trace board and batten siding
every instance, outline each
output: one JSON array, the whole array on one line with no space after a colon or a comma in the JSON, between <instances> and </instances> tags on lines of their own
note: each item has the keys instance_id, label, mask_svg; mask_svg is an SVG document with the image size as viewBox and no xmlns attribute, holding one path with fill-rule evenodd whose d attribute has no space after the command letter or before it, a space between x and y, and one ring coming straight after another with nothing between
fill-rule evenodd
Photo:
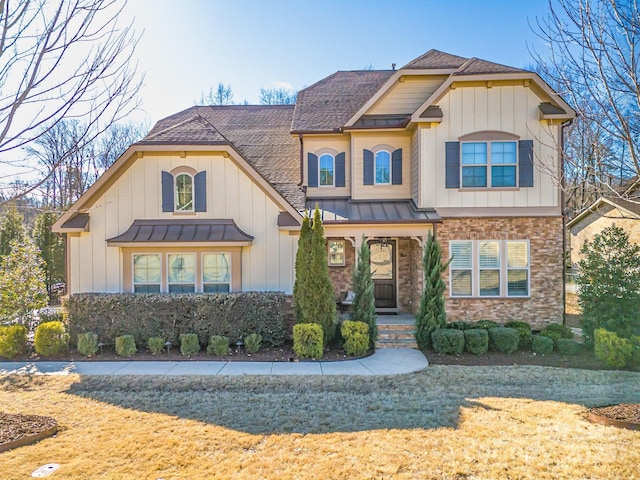
<instances>
[{"instance_id":1,"label":"board and batten siding","mask_svg":"<svg viewBox=\"0 0 640 480\"><path fill-rule=\"evenodd\" d=\"M484 86L470 87L459 87L449 91L438 103L444 114L442 122L429 128L419 127L420 135L421 176L420 191L417 197L420 207L453 208L484 207L557 207L560 214L560 192L556 182L559 177L559 127L540 120L538 107L542 100L530 88L513 85L488 88ZM534 150L534 186L510 189L475 189L467 191L460 188L445 188L445 142L457 141L461 136L481 131L501 131L518 135L521 140L533 140Z\"/></svg>"},{"instance_id":2,"label":"board and batten siding","mask_svg":"<svg viewBox=\"0 0 640 480\"><path fill-rule=\"evenodd\" d=\"M311 153L319 156L325 153L334 155L345 152L345 187L308 187L307 192L307 196L312 198L317 197L347 197L351 195L351 169L350 136L342 134L340 135L305 135L303 139L303 158L304 184L308 186L308 154Z\"/></svg>"},{"instance_id":3,"label":"board and batten siding","mask_svg":"<svg viewBox=\"0 0 640 480\"><path fill-rule=\"evenodd\" d=\"M366 115L373 115L396 114L412 114L448 77L439 75L435 76L417 76L403 75L390 89L367 110Z\"/></svg>"},{"instance_id":4,"label":"board and batten siding","mask_svg":"<svg viewBox=\"0 0 640 480\"><path fill-rule=\"evenodd\" d=\"M90 208L90 232L70 235L70 292L123 292L122 264L123 258L120 247L107 246L106 240L121 234L127 230L136 219L233 219L240 229L254 237L253 244L242 248L242 290L266 290L291 292L294 280L294 262L297 245L297 237L278 230L277 219L281 209L233 160L216 154L188 155L183 159L178 155L146 154L141 158L137 158L133 163ZM170 171L179 166L187 166L199 171L207 171L207 205L206 212L175 214L171 212L162 212L161 171ZM183 245L185 253L190 250L188 244L167 243L166 247Z\"/></svg>"}]
</instances>

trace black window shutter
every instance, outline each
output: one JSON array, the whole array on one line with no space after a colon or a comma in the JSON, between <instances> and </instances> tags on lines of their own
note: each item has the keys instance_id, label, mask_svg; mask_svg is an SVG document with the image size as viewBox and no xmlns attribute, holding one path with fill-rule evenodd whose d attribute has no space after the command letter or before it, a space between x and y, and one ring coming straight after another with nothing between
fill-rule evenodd
<instances>
[{"instance_id":1,"label":"black window shutter","mask_svg":"<svg viewBox=\"0 0 640 480\"><path fill-rule=\"evenodd\" d=\"M446 142L446 153L445 151L446 159L446 188L460 188L460 147L459 142Z\"/></svg>"},{"instance_id":2,"label":"black window shutter","mask_svg":"<svg viewBox=\"0 0 640 480\"><path fill-rule=\"evenodd\" d=\"M392 185L402 185L402 149L398 149L392 152Z\"/></svg>"},{"instance_id":3,"label":"black window shutter","mask_svg":"<svg viewBox=\"0 0 640 480\"><path fill-rule=\"evenodd\" d=\"M194 178L194 210L197 212L206 212L206 171L203 171L196 174Z\"/></svg>"},{"instance_id":4,"label":"black window shutter","mask_svg":"<svg viewBox=\"0 0 640 480\"><path fill-rule=\"evenodd\" d=\"M335 187L346 187L345 172L345 153L343 152L335 155Z\"/></svg>"},{"instance_id":5,"label":"black window shutter","mask_svg":"<svg viewBox=\"0 0 640 480\"><path fill-rule=\"evenodd\" d=\"M170 212L174 211L174 187L173 176L168 172L162 170L162 212Z\"/></svg>"},{"instance_id":6,"label":"black window shutter","mask_svg":"<svg viewBox=\"0 0 640 480\"><path fill-rule=\"evenodd\" d=\"M308 153L308 187L318 187L318 157L312 153Z\"/></svg>"},{"instance_id":7,"label":"black window shutter","mask_svg":"<svg viewBox=\"0 0 640 480\"><path fill-rule=\"evenodd\" d=\"M519 175L519 187L534 187L533 154L533 140L521 140L519 143L519 161L518 165Z\"/></svg>"},{"instance_id":8,"label":"black window shutter","mask_svg":"<svg viewBox=\"0 0 640 480\"><path fill-rule=\"evenodd\" d=\"M363 153L363 185L374 185L374 159L373 152L364 148Z\"/></svg>"}]
</instances>

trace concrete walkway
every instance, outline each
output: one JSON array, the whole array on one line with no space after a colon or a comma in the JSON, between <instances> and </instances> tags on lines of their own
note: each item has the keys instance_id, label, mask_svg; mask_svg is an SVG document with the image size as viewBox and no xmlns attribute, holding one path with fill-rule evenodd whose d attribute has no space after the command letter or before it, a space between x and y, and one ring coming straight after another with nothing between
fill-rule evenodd
<instances>
[{"instance_id":1,"label":"concrete walkway","mask_svg":"<svg viewBox=\"0 0 640 480\"><path fill-rule=\"evenodd\" d=\"M375 375L393 375L410 373L422 370L428 366L428 361L420 351L413 349L379 349L372 355L362 359L339 361L261 362L182 361L132 361L102 362L98 361L82 362L0 362L0 375L14 374L59 375L73 374L88 375L174 375L178 376L193 375L360 375L368 376Z\"/></svg>"}]
</instances>

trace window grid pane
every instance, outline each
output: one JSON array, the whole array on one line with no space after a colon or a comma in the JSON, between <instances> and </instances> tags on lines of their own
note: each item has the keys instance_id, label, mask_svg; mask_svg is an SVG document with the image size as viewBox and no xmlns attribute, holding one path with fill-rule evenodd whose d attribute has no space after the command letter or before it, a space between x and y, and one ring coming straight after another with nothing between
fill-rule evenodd
<instances>
[{"instance_id":1,"label":"window grid pane","mask_svg":"<svg viewBox=\"0 0 640 480\"><path fill-rule=\"evenodd\" d=\"M375 158L375 165L376 175L375 184L389 184L391 176L391 158L389 153L385 151L381 151L376 153Z\"/></svg>"},{"instance_id":2,"label":"window grid pane","mask_svg":"<svg viewBox=\"0 0 640 480\"><path fill-rule=\"evenodd\" d=\"M321 156L319 160L320 174L320 186L334 186L334 158L330 155L326 154Z\"/></svg>"},{"instance_id":3,"label":"window grid pane","mask_svg":"<svg viewBox=\"0 0 640 480\"><path fill-rule=\"evenodd\" d=\"M485 166L472 166L474 167L466 166L462 166L462 187L487 187L487 171Z\"/></svg>"},{"instance_id":4,"label":"window grid pane","mask_svg":"<svg viewBox=\"0 0 640 480\"><path fill-rule=\"evenodd\" d=\"M328 243L329 257L328 261L330 266L341 266L345 265L345 253L344 251L345 245L344 241L338 240L340 241L329 241Z\"/></svg>"},{"instance_id":5,"label":"window grid pane","mask_svg":"<svg viewBox=\"0 0 640 480\"><path fill-rule=\"evenodd\" d=\"M170 254L168 257L168 284L176 284L180 283L185 284L195 284L195 254Z\"/></svg>"},{"instance_id":6,"label":"window grid pane","mask_svg":"<svg viewBox=\"0 0 640 480\"><path fill-rule=\"evenodd\" d=\"M529 260L528 243L524 241L509 241L507 244L507 296L529 296Z\"/></svg>"},{"instance_id":7,"label":"window grid pane","mask_svg":"<svg viewBox=\"0 0 640 480\"><path fill-rule=\"evenodd\" d=\"M141 254L133 256L133 286L134 292L146 293L149 292L160 292L161 276L161 265L160 256L156 254Z\"/></svg>"},{"instance_id":8,"label":"window grid pane","mask_svg":"<svg viewBox=\"0 0 640 480\"><path fill-rule=\"evenodd\" d=\"M487 165L487 144L483 142L484 143L462 143L462 165Z\"/></svg>"},{"instance_id":9,"label":"window grid pane","mask_svg":"<svg viewBox=\"0 0 640 480\"><path fill-rule=\"evenodd\" d=\"M508 278L508 296L529 296L528 274L528 270L509 270L507 280Z\"/></svg>"},{"instance_id":10,"label":"window grid pane","mask_svg":"<svg viewBox=\"0 0 640 480\"><path fill-rule=\"evenodd\" d=\"M493 187L516 187L516 166L492 166L491 173L492 179L491 177Z\"/></svg>"},{"instance_id":11,"label":"window grid pane","mask_svg":"<svg viewBox=\"0 0 640 480\"><path fill-rule=\"evenodd\" d=\"M176 177L176 210L181 211L189 211L193 210L193 180L191 176L187 174L181 174Z\"/></svg>"},{"instance_id":12,"label":"window grid pane","mask_svg":"<svg viewBox=\"0 0 640 480\"><path fill-rule=\"evenodd\" d=\"M451 261L450 265L451 293L452 296L470 296L473 294L472 285L472 241L450 241L450 253Z\"/></svg>"},{"instance_id":13,"label":"window grid pane","mask_svg":"<svg viewBox=\"0 0 640 480\"><path fill-rule=\"evenodd\" d=\"M228 284L230 281L229 254L215 253L203 254L203 284Z\"/></svg>"},{"instance_id":14,"label":"window grid pane","mask_svg":"<svg viewBox=\"0 0 640 480\"><path fill-rule=\"evenodd\" d=\"M500 296L500 270L481 270L479 274L479 280L480 296Z\"/></svg>"},{"instance_id":15,"label":"window grid pane","mask_svg":"<svg viewBox=\"0 0 640 480\"><path fill-rule=\"evenodd\" d=\"M516 142L492 142L491 147L491 164L516 164Z\"/></svg>"},{"instance_id":16,"label":"window grid pane","mask_svg":"<svg viewBox=\"0 0 640 480\"><path fill-rule=\"evenodd\" d=\"M457 269L470 269L472 266L472 241L452 241L450 244L451 267Z\"/></svg>"}]
</instances>

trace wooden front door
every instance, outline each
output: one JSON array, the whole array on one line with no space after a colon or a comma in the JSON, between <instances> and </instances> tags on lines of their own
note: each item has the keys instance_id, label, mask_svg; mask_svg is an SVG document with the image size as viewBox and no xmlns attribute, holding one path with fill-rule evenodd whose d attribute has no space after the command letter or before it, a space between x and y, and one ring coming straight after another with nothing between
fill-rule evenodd
<instances>
[{"instance_id":1,"label":"wooden front door","mask_svg":"<svg viewBox=\"0 0 640 480\"><path fill-rule=\"evenodd\" d=\"M377 239L369 241L370 251L370 263L374 287L375 307L380 309L393 308L397 308L396 295L396 275L395 254L396 242L392 240Z\"/></svg>"}]
</instances>

